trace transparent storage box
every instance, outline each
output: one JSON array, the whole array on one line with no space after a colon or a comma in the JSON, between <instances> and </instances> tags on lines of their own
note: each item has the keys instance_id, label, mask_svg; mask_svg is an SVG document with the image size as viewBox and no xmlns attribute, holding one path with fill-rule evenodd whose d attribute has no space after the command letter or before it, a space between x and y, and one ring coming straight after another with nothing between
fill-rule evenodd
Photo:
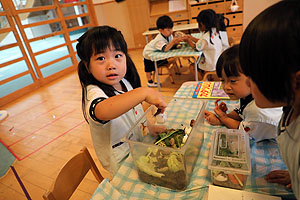
<instances>
[{"instance_id":1,"label":"transparent storage box","mask_svg":"<svg viewBox=\"0 0 300 200\"><path fill-rule=\"evenodd\" d=\"M250 157L249 136L244 131L235 129L217 129L213 135L213 139L210 151L208 167L211 171L211 177L213 184L226 187L237 189L244 189L246 184L247 178L251 173L251 161Z\"/></svg>"},{"instance_id":2,"label":"transparent storage box","mask_svg":"<svg viewBox=\"0 0 300 200\"><path fill-rule=\"evenodd\" d=\"M134 161L140 180L147 183L161 186L176 190L184 190L189 183L190 176L202 145L204 135L203 134L201 123L204 123L204 111L207 101L203 100L187 98L172 98L169 103L165 111L166 119L162 125L154 115L158 109L154 106L149 107L145 113L129 131L126 137L126 141L130 147L130 151ZM151 135L151 131L160 126L164 126L168 129L182 129L185 127L190 129L190 132L185 143L178 148L174 148L170 147L157 145L157 137ZM195 124L191 128L190 124L193 119Z\"/></svg>"}]
</instances>

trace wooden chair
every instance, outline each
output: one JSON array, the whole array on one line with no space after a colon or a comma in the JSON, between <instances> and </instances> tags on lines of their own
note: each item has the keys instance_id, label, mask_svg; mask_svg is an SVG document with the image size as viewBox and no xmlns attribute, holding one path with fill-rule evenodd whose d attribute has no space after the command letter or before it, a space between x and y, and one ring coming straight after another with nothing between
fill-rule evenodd
<instances>
[{"instance_id":1,"label":"wooden chair","mask_svg":"<svg viewBox=\"0 0 300 200\"><path fill-rule=\"evenodd\" d=\"M213 72L205 72L204 76L203 77L202 81L220 81L220 79L217 75L216 71L211 71Z\"/></svg>"},{"instance_id":2,"label":"wooden chair","mask_svg":"<svg viewBox=\"0 0 300 200\"><path fill-rule=\"evenodd\" d=\"M87 148L85 146L81 151L70 159L63 167L60 171L53 184L50 188L43 196L44 200L68 200L72 195L88 172L90 169L99 183L101 183L104 178L103 178L98 169Z\"/></svg>"},{"instance_id":3,"label":"wooden chair","mask_svg":"<svg viewBox=\"0 0 300 200\"><path fill-rule=\"evenodd\" d=\"M181 73L178 67L177 62L176 63L177 58L169 58L167 64L164 64L158 67L158 71L159 75L163 75L162 71L163 69L167 69L168 73L170 79L172 84L174 84L175 83L172 72L171 71L172 67L174 70L176 75L180 75Z\"/></svg>"}]
</instances>

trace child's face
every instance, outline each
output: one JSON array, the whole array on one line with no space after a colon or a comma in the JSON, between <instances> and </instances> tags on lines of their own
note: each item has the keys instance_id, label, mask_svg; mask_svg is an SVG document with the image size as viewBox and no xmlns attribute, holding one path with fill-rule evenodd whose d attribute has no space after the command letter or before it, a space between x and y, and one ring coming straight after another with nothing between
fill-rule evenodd
<instances>
[{"instance_id":1,"label":"child's face","mask_svg":"<svg viewBox=\"0 0 300 200\"><path fill-rule=\"evenodd\" d=\"M199 24L198 22L198 27L200 32L204 32L206 29L205 25L201 22Z\"/></svg>"},{"instance_id":2,"label":"child's face","mask_svg":"<svg viewBox=\"0 0 300 200\"><path fill-rule=\"evenodd\" d=\"M98 81L114 87L115 89L120 90L122 89L120 84L120 80L125 76L127 68L126 67L126 56L123 52L119 51L117 51L114 47L110 46L112 47L106 49L105 52L94 55L90 58L89 72L93 74L93 75Z\"/></svg>"},{"instance_id":3,"label":"child's face","mask_svg":"<svg viewBox=\"0 0 300 200\"><path fill-rule=\"evenodd\" d=\"M262 93L257 86L252 80L253 79L249 79L251 90L252 95L255 100L256 105L261 108L268 108L284 106L286 105L283 103L277 102L279 103L270 102Z\"/></svg>"},{"instance_id":4,"label":"child's face","mask_svg":"<svg viewBox=\"0 0 300 200\"><path fill-rule=\"evenodd\" d=\"M171 28L166 28L162 29L158 29L160 30L158 31L166 37L168 37L172 35L173 31L173 29Z\"/></svg>"},{"instance_id":5,"label":"child's face","mask_svg":"<svg viewBox=\"0 0 300 200\"><path fill-rule=\"evenodd\" d=\"M247 96L251 94L249 82L248 78L243 74L242 73L238 74L241 76L233 76L227 77L223 69L222 73L222 77L221 79L223 86L223 88L225 92L232 100L236 100L247 97Z\"/></svg>"}]
</instances>

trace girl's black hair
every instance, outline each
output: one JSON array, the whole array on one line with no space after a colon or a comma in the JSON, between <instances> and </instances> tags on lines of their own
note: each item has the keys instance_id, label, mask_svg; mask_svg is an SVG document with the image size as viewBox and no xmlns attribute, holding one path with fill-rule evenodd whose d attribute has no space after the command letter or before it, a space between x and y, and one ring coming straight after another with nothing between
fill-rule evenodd
<instances>
[{"instance_id":1,"label":"girl's black hair","mask_svg":"<svg viewBox=\"0 0 300 200\"><path fill-rule=\"evenodd\" d=\"M107 26L97 26L99 27L94 27L85 32L78 40L76 47L77 51L77 54L81 60L78 65L78 74L82 89L82 106L83 112L85 119L87 119L85 110L86 88L89 85L96 85L103 90L105 94L109 97L115 96L115 87L111 86L98 81L88 70L89 65L91 56L103 52L112 45L116 50L121 51L125 54L126 58L127 71L124 78L129 81L133 88L136 88L141 86L140 78L136 68L133 62L128 53L127 45L122 33L114 28Z\"/></svg>"},{"instance_id":2,"label":"girl's black hair","mask_svg":"<svg viewBox=\"0 0 300 200\"><path fill-rule=\"evenodd\" d=\"M210 37L210 43L213 44L212 40L211 42L212 28L217 28L217 16L214 10L210 9L205 9L200 12L197 17L197 21L200 27L200 23L202 23L206 28L205 32L209 31Z\"/></svg>"},{"instance_id":3,"label":"girl's black hair","mask_svg":"<svg viewBox=\"0 0 300 200\"><path fill-rule=\"evenodd\" d=\"M223 15L225 14L216 14L217 26L217 30L220 31L226 31L226 27L230 26L229 25L229 20L228 18Z\"/></svg>"},{"instance_id":4,"label":"girl's black hair","mask_svg":"<svg viewBox=\"0 0 300 200\"><path fill-rule=\"evenodd\" d=\"M291 79L291 75L300 70L300 0L285 0L275 4L266 9L253 19L247 27L243 34L240 45L240 63L245 75L249 76L257 85L262 94L271 102L285 102L289 104L294 100L294 94Z\"/></svg>"},{"instance_id":5,"label":"girl's black hair","mask_svg":"<svg viewBox=\"0 0 300 200\"><path fill-rule=\"evenodd\" d=\"M218 77L222 77L222 71L224 70L225 73L227 77L233 76L236 77L240 76L240 73L243 73L240 65L239 58L239 46L237 45L235 45L225 50L220 56L217 61L216 66L216 70Z\"/></svg>"},{"instance_id":6,"label":"girl's black hair","mask_svg":"<svg viewBox=\"0 0 300 200\"><path fill-rule=\"evenodd\" d=\"M217 22L216 24L217 32L221 31L226 32L226 27L230 26L229 25L229 20L228 18L223 15L225 14L216 14L216 18ZM222 41L221 35L222 34L219 34L219 37Z\"/></svg>"}]
</instances>

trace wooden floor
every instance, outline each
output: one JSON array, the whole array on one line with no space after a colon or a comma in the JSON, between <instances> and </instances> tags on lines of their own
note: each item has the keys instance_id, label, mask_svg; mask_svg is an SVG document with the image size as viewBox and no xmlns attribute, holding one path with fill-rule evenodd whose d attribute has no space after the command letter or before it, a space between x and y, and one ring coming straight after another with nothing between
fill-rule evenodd
<instances>
[{"instance_id":1,"label":"wooden floor","mask_svg":"<svg viewBox=\"0 0 300 200\"><path fill-rule=\"evenodd\" d=\"M11 148L18 158L14 164L15 168L26 188L29 194L33 200L42 199L42 195L50 186L58 172L65 162L78 152L83 146L87 146L101 172L104 177L108 177L107 173L102 167L95 154L89 132L88 124L84 121L81 110L81 90L76 71L60 79L0 108L8 111L9 115L5 120L0 123L0 139ZM0 200L22 200L26 198L11 169L5 176L0 179ZM175 80L175 84L171 84L167 75L160 76L162 87L161 93L165 96L173 96L183 82L195 80L188 70L188 64L187 60L181 60L183 66L181 69L182 75L177 75L173 72ZM89 199L98 185L90 173L82 183L74 194L71 199ZM137 67L142 80L142 86L146 86L146 82L142 54L142 49L129 51L131 56ZM162 72L166 75L166 70Z\"/></svg>"}]
</instances>

